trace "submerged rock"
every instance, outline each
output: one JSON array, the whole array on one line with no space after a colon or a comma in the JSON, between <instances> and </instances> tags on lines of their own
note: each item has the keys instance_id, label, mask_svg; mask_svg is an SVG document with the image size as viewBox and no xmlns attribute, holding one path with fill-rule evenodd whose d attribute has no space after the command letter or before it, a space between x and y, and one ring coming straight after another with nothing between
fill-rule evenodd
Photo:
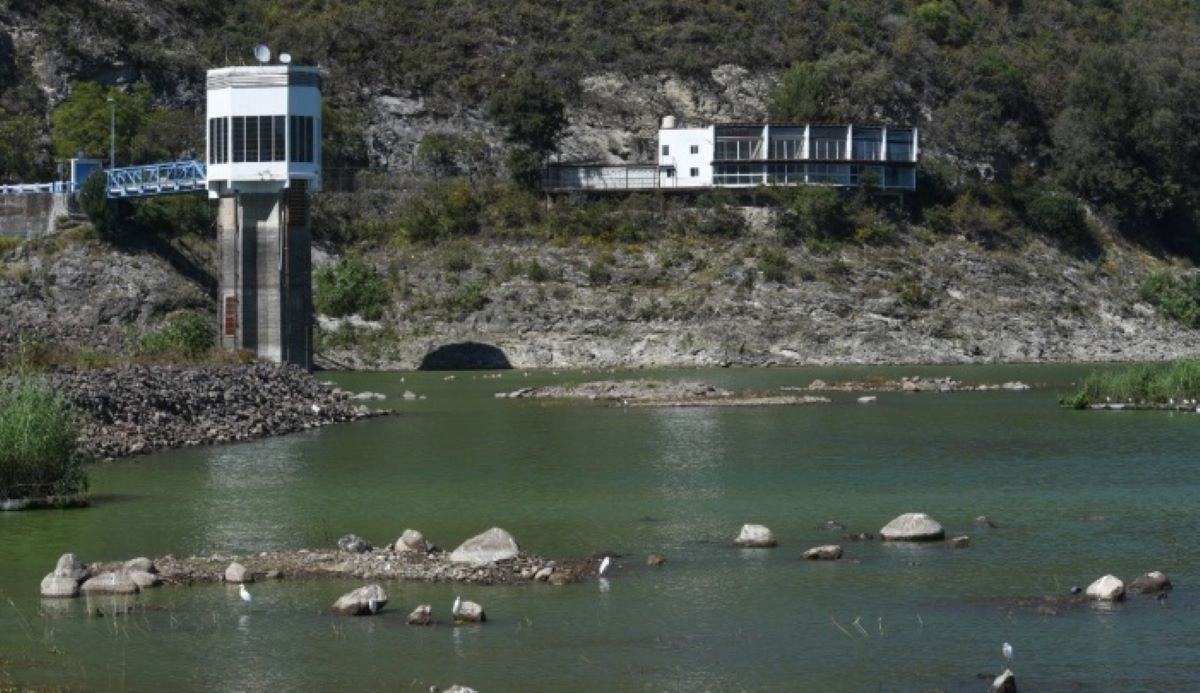
<instances>
[{"instance_id":1,"label":"submerged rock","mask_svg":"<svg viewBox=\"0 0 1200 693\"><path fill-rule=\"evenodd\" d=\"M75 578L60 576L50 573L43 578L40 585L40 593L42 597L76 597L79 593L79 583Z\"/></svg>"},{"instance_id":2,"label":"submerged rock","mask_svg":"<svg viewBox=\"0 0 1200 693\"><path fill-rule=\"evenodd\" d=\"M140 591L138 584L126 573L107 572L88 579L80 587L81 592L85 594L134 594Z\"/></svg>"},{"instance_id":3,"label":"submerged rock","mask_svg":"<svg viewBox=\"0 0 1200 693\"><path fill-rule=\"evenodd\" d=\"M520 552L519 547L514 537L503 529L494 527L465 541L450 554L450 561L457 563L468 563L476 565L482 565L517 558Z\"/></svg>"},{"instance_id":4,"label":"submerged rock","mask_svg":"<svg viewBox=\"0 0 1200 693\"><path fill-rule=\"evenodd\" d=\"M835 531L843 531L847 529L845 524L833 520L820 523L816 526L817 529Z\"/></svg>"},{"instance_id":5,"label":"submerged rock","mask_svg":"<svg viewBox=\"0 0 1200 693\"><path fill-rule=\"evenodd\" d=\"M338 548L343 551L350 553L363 553L371 551L373 547L363 539L355 534L351 533L343 536L337 542Z\"/></svg>"},{"instance_id":6,"label":"submerged rock","mask_svg":"<svg viewBox=\"0 0 1200 693\"><path fill-rule=\"evenodd\" d=\"M388 601L388 595L379 584L370 584L354 590L340 597L333 605L333 609L342 614L355 616L377 614ZM371 606L373 601L376 606L373 612Z\"/></svg>"},{"instance_id":7,"label":"submerged rock","mask_svg":"<svg viewBox=\"0 0 1200 693\"><path fill-rule=\"evenodd\" d=\"M808 549L801 556L807 560L836 560L842 558L843 552L841 547L837 545L823 545Z\"/></svg>"},{"instance_id":8,"label":"submerged rock","mask_svg":"<svg viewBox=\"0 0 1200 693\"><path fill-rule=\"evenodd\" d=\"M897 517L892 520L879 531L884 541L933 541L942 540L945 534L943 526L926 513L907 513Z\"/></svg>"},{"instance_id":9,"label":"submerged rock","mask_svg":"<svg viewBox=\"0 0 1200 693\"><path fill-rule=\"evenodd\" d=\"M1088 586L1086 590L1086 595L1090 598L1102 601L1119 601L1123 599L1125 595L1125 585L1121 580L1112 575L1105 575Z\"/></svg>"},{"instance_id":10,"label":"submerged rock","mask_svg":"<svg viewBox=\"0 0 1200 693\"><path fill-rule=\"evenodd\" d=\"M1159 571L1151 571L1133 580L1128 587L1128 591L1132 592L1150 594L1159 594L1173 589L1173 586L1169 578L1163 573Z\"/></svg>"},{"instance_id":11,"label":"submerged rock","mask_svg":"<svg viewBox=\"0 0 1200 693\"><path fill-rule=\"evenodd\" d=\"M432 605L424 604L415 608L407 617L407 624L414 625L426 626L432 624Z\"/></svg>"},{"instance_id":12,"label":"submerged rock","mask_svg":"<svg viewBox=\"0 0 1200 693\"><path fill-rule=\"evenodd\" d=\"M244 565L236 561L229 564L224 573L224 578L226 582L238 584L243 583L253 582L253 579Z\"/></svg>"},{"instance_id":13,"label":"submerged rock","mask_svg":"<svg viewBox=\"0 0 1200 693\"><path fill-rule=\"evenodd\" d=\"M648 555L646 562L648 566L656 567L666 564L667 560L663 555L653 553Z\"/></svg>"},{"instance_id":14,"label":"submerged rock","mask_svg":"<svg viewBox=\"0 0 1200 693\"><path fill-rule=\"evenodd\" d=\"M947 543L950 548L960 549L970 547L970 537L963 535L965 536L957 536L950 539Z\"/></svg>"},{"instance_id":15,"label":"submerged rock","mask_svg":"<svg viewBox=\"0 0 1200 693\"><path fill-rule=\"evenodd\" d=\"M998 527L987 515L981 515L974 519L974 527L988 529Z\"/></svg>"},{"instance_id":16,"label":"submerged rock","mask_svg":"<svg viewBox=\"0 0 1200 693\"><path fill-rule=\"evenodd\" d=\"M777 545L777 541L770 529L765 526L757 524L744 524L735 540L737 546L749 548L763 548L774 547Z\"/></svg>"}]
</instances>

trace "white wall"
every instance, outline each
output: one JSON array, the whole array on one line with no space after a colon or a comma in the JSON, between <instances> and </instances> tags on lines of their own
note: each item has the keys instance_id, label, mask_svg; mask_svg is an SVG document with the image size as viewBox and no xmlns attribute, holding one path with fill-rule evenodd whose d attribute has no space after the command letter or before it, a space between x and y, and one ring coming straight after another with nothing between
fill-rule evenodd
<instances>
[{"instance_id":1,"label":"white wall","mask_svg":"<svg viewBox=\"0 0 1200 693\"><path fill-rule=\"evenodd\" d=\"M712 163L714 152L713 127L704 128L680 128L659 130L658 155L658 163L660 167L660 187L711 187L713 179ZM668 178L662 166L673 166L675 170L675 178ZM668 153L663 155L663 146L668 147ZM691 169L696 169L697 175L691 175ZM696 152L692 153L692 147L696 147Z\"/></svg>"}]
</instances>

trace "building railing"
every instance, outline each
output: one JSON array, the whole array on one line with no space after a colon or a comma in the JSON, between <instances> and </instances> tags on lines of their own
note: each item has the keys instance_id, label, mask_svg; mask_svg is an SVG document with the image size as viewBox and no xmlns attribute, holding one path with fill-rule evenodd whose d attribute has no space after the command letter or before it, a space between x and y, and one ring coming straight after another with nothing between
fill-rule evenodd
<instances>
[{"instance_id":1,"label":"building railing","mask_svg":"<svg viewBox=\"0 0 1200 693\"><path fill-rule=\"evenodd\" d=\"M54 182L18 184L10 184L0 185L0 195L10 195L43 193L72 193L77 191L78 187L70 181L52 181Z\"/></svg>"},{"instance_id":2,"label":"building railing","mask_svg":"<svg viewBox=\"0 0 1200 693\"><path fill-rule=\"evenodd\" d=\"M659 169L656 165L609 165L587 164L580 165L558 164L550 164L543 170L543 190L644 190L675 186L662 184Z\"/></svg>"}]
</instances>

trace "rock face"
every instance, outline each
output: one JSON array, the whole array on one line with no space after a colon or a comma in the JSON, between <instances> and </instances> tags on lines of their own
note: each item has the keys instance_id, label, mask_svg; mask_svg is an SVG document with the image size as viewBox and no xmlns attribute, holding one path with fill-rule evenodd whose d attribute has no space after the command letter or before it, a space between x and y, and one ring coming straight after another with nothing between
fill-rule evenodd
<instances>
[{"instance_id":1,"label":"rock face","mask_svg":"<svg viewBox=\"0 0 1200 693\"><path fill-rule=\"evenodd\" d=\"M486 622L487 618L482 606L475 602L463 600L460 604L458 609L454 615L455 622L472 623Z\"/></svg>"},{"instance_id":2,"label":"rock face","mask_svg":"<svg viewBox=\"0 0 1200 693\"><path fill-rule=\"evenodd\" d=\"M388 595L379 584L371 584L356 589L340 597L333 605L334 610L343 614L355 616L373 614L370 607L372 599L376 602L377 611L382 609L388 600Z\"/></svg>"},{"instance_id":3,"label":"rock face","mask_svg":"<svg viewBox=\"0 0 1200 693\"><path fill-rule=\"evenodd\" d=\"M426 626L432 624L432 605L425 604L417 607L407 616L407 624L414 625Z\"/></svg>"},{"instance_id":4,"label":"rock face","mask_svg":"<svg viewBox=\"0 0 1200 693\"><path fill-rule=\"evenodd\" d=\"M100 574L85 581L80 588L81 592L85 594L134 594L140 591L139 585L127 574L122 572L110 572Z\"/></svg>"},{"instance_id":5,"label":"rock face","mask_svg":"<svg viewBox=\"0 0 1200 693\"><path fill-rule=\"evenodd\" d=\"M50 573L45 576L41 582L40 589L40 593L42 597L76 597L79 593L79 583L75 578L60 576Z\"/></svg>"},{"instance_id":6,"label":"rock face","mask_svg":"<svg viewBox=\"0 0 1200 693\"><path fill-rule=\"evenodd\" d=\"M1086 594L1089 598L1097 600L1113 602L1122 600L1125 595L1125 585L1121 580L1112 575L1105 575L1088 586L1086 590Z\"/></svg>"},{"instance_id":7,"label":"rock face","mask_svg":"<svg viewBox=\"0 0 1200 693\"><path fill-rule=\"evenodd\" d=\"M761 548L774 547L777 545L777 541L770 529L762 525L756 524L744 524L735 540L737 546L748 548Z\"/></svg>"},{"instance_id":8,"label":"rock face","mask_svg":"<svg viewBox=\"0 0 1200 693\"><path fill-rule=\"evenodd\" d=\"M65 553L58 560L52 575L59 577L70 578L77 581L81 581L85 579L89 576L90 572L85 564L81 562L75 554L71 553Z\"/></svg>"},{"instance_id":9,"label":"rock face","mask_svg":"<svg viewBox=\"0 0 1200 693\"><path fill-rule=\"evenodd\" d=\"M338 548L343 551L350 553L364 553L372 550L372 546L362 538L352 533L343 536L337 541Z\"/></svg>"},{"instance_id":10,"label":"rock face","mask_svg":"<svg viewBox=\"0 0 1200 693\"><path fill-rule=\"evenodd\" d=\"M842 547L835 545L823 545L808 549L801 556L807 560L836 560L842 558L843 554Z\"/></svg>"},{"instance_id":11,"label":"rock face","mask_svg":"<svg viewBox=\"0 0 1200 693\"><path fill-rule=\"evenodd\" d=\"M520 551L518 544L511 534L500 528L494 527L465 541L450 554L450 561L458 563L470 563L476 565L482 565L515 558L519 555Z\"/></svg>"},{"instance_id":12,"label":"rock face","mask_svg":"<svg viewBox=\"0 0 1200 693\"><path fill-rule=\"evenodd\" d=\"M229 564L224 573L224 578L226 582L239 584L253 581L245 566L235 561Z\"/></svg>"},{"instance_id":13,"label":"rock face","mask_svg":"<svg viewBox=\"0 0 1200 693\"><path fill-rule=\"evenodd\" d=\"M941 524L925 513L907 513L897 517L892 520L880 530L880 534L885 541L935 541L944 539L944 529Z\"/></svg>"},{"instance_id":14,"label":"rock face","mask_svg":"<svg viewBox=\"0 0 1200 693\"><path fill-rule=\"evenodd\" d=\"M395 551L402 552L415 552L424 553L428 551L429 546L423 534L419 531L411 529L406 529L395 543L393 547Z\"/></svg>"},{"instance_id":15,"label":"rock face","mask_svg":"<svg viewBox=\"0 0 1200 693\"><path fill-rule=\"evenodd\" d=\"M993 693L1016 693L1017 691L1015 676L1012 671L1006 669L1003 673L995 678L991 685L990 691Z\"/></svg>"},{"instance_id":16,"label":"rock face","mask_svg":"<svg viewBox=\"0 0 1200 693\"><path fill-rule=\"evenodd\" d=\"M1169 578L1163 573L1159 571L1153 571L1140 576L1132 581L1128 587L1128 591L1137 593L1154 594L1159 594L1173 589L1173 586Z\"/></svg>"}]
</instances>

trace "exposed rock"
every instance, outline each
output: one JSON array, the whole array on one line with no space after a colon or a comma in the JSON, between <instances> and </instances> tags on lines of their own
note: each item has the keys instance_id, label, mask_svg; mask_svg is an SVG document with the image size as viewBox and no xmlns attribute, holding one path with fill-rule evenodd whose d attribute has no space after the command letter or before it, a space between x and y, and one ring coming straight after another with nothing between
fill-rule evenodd
<instances>
[{"instance_id":1,"label":"exposed rock","mask_svg":"<svg viewBox=\"0 0 1200 693\"><path fill-rule=\"evenodd\" d=\"M450 554L450 561L458 563L467 563L478 565L498 562L515 558L519 555L520 549L514 537L506 531L498 527L494 527L465 541Z\"/></svg>"},{"instance_id":2,"label":"exposed rock","mask_svg":"<svg viewBox=\"0 0 1200 693\"><path fill-rule=\"evenodd\" d=\"M1003 673L996 677L993 681L990 689L992 693L1016 693L1017 691L1015 676L1012 671L1006 669Z\"/></svg>"},{"instance_id":3,"label":"exposed rock","mask_svg":"<svg viewBox=\"0 0 1200 693\"><path fill-rule=\"evenodd\" d=\"M824 545L811 548L807 550L802 554L802 558L809 560L837 560L843 557L843 553L842 548L837 545Z\"/></svg>"},{"instance_id":4,"label":"exposed rock","mask_svg":"<svg viewBox=\"0 0 1200 693\"><path fill-rule=\"evenodd\" d=\"M400 552L415 552L424 553L428 551L429 547L424 535L419 531L411 529L405 529L401 536L393 545L393 550Z\"/></svg>"},{"instance_id":5,"label":"exposed rock","mask_svg":"<svg viewBox=\"0 0 1200 693\"><path fill-rule=\"evenodd\" d=\"M379 584L370 584L354 590L340 597L333 605L333 609L342 614L355 616L364 615L370 615L381 610L388 600L388 595ZM375 601L376 611L372 613L371 606L371 601Z\"/></svg>"},{"instance_id":6,"label":"exposed rock","mask_svg":"<svg viewBox=\"0 0 1200 693\"><path fill-rule=\"evenodd\" d=\"M777 541L770 529L762 525L754 524L744 524L735 540L735 544L741 547L752 548L760 548L773 547L777 545Z\"/></svg>"},{"instance_id":7,"label":"exposed rock","mask_svg":"<svg viewBox=\"0 0 1200 693\"><path fill-rule=\"evenodd\" d=\"M373 547L363 539L352 533L343 536L338 540L337 545L340 550L350 553L363 553L371 551Z\"/></svg>"},{"instance_id":8,"label":"exposed rock","mask_svg":"<svg viewBox=\"0 0 1200 693\"><path fill-rule=\"evenodd\" d=\"M1132 592L1150 594L1157 594L1172 590L1173 586L1169 578L1163 573L1159 571L1151 571L1134 579L1128 587L1128 591Z\"/></svg>"},{"instance_id":9,"label":"exposed rock","mask_svg":"<svg viewBox=\"0 0 1200 693\"><path fill-rule=\"evenodd\" d=\"M42 597L76 597L79 593L79 583L74 577L60 576L53 573L49 573L42 579L40 587L40 593Z\"/></svg>"},{"instance_id":10,"label":"exposed rock","mask_svg":"<svg viewBox=\"0 0 1200 693\"><path fill-rule=\"evenodd\" d=\"M226 582L239 584L244 583L253 582L253 577L250 575L245 566L238 562L231 562L225 570L224 577Z\"/></svg>"},{"instance_id":11,"label":"exposed rock","mask_svg":"<svg viewBox=\"0 0 1200 693\"><path fill-rule=\"evenodd\" d=\"M138 585L128 574L121 572L106 572L87 579L80 587L81 592L85 594L133 594L141 591Z\"/></svg>"},{"instance_id":12,"label":"exposed rock","mask_svg":"<svg viewBox=\"0 0 1200 693\"><path fill-rule=\"evenodd\" d=\"M974 526L978 528L996 528L997 526L987 515L979 515L973 522Z\"/></svg>"},{"instance_id":13,"label":"exposed rock","mask_svg":"<svg viewBox=\"0 0 1200 693\"><path fill-rule=\"evenodd\" d=\"M386 399L385 395L381 393L368 391L364 391L350 395L350 400L361 401L373 401Z\"/></svg>"},{"instance_id":14,"label":"exposed rock","mask_svg":"<svg viewBox=\"0 0 1200 693\"><path fill-rule=\"evenodd\" d=\"M414 625L426 626L432 624L432 606L428 604L424 604L416 607L407 617L407 624Z\"/></svg>"},{"instance_id":15,"label":"exposed rock","mask_svg":"<svg viewBox=\"0 0 1200 693\"><path fill-rule=\"evenodd\" d=\"M402 394L402 399L406 401L413 401L418 399L418 395L410 390L405 390Z\"/></svg>"},{"instance_id":16,"label":"exposed rock","mask_svg":"<svg viewBox=\"0 0 1200 693\"><path fill-rule=\"evenodd\" d=\"M534 580L543 582L548 581L554 572L554 566L548 565L537 570L534 575Z\"/></svg>"},{"instance_id":17,"label":"exposed rock","mask_svg":"<svg viewBox=\"0 0 1200 693\"><path fill-rule=\"evenodd\" d=\"M90 571L86 565L78 559L76 555L72 553L64 553L58 560L52 575L59 577L69 578L77 581L81 581L85 579L90 575Z\"/></svg>"},{"instance_id":18,"label":"exposed rock","mask_svg":"<svg viewBox=\"0 0 1200 693\"><path fill-rule=\"evenodd\" d=\"M665 565L667 561L665 557L659 554L652 553L648 555L646 565L655 567Z\"/></svg>"},{"instance_id":19,"label":"exposed rock","mask_svg":"<svg viewBox=\"0 0 1200 693\"><path fill-rule=\"evenodd\" d=\"M129 570L125 572L131 580L137 585L139 589L143 589L160 585L161 580L158 575L142 570Z\"/></svg>"},{"instance_id":20,"label":"exposed rock","mask_svg":"<svg viewBox=\"0 0 1200 693\"><path fill-rule=\"evenodd\" d=\"M125 562L124 567L127 571L139 571L149 573L157 573L152 560L145 557L137 557L129 560Z\"/></svg>"},{"instance_id":21,"label":"exposed rock","mask_svg":"<svg viewBox=\"0 0 1200 693\"><path fill-rule=\"evenodd\" d=\"M969 536L962 535L964 536L957 536L950 539L947 543L951 548L960 549L970 547L970 540Z\"/></svg>"},{"instance_id":22,"label":"exposed rock","mask_svg":"<svg viewBox=\"0 0 1200 693\"><path fill-rule=\"evenodd\" d=\"M456 623L476 623L485 622L487 618L482 606L472 601L462 600L458 609L453 615L454 619Z\"/></svg>"},{"instance_id":23,"label":"exposed rock","mask_svg":"<svg viewBox=\"0 0 1200 693\"><path fill-rule=\"evenodd\" d=\"M874 404L878 402L878 396L862 396L857 398L857 404Z\"/></svg>"},{"instance_id":24,"label":"exposed rock","mask_svg":"<svg viewBox=\"0 0 1200 693\"><path fill-rule=\"evenodd\" d=\"M624 406L649 407L704 407L765 406L826 404L831 401L826 397L772 396L749 392L736 393L703 383L680 381L631 380L627 381L599 381L576 384L521 388L507 393L497 393L495 397L512 399L529 398L574 399L614 402Z\"/></svg>"},{"instance_id":25,"label":"exposed rock","mask_svg":"<svg viewBox=\"0 0 1200 693\"><path fill-rule=\"evenodd\" d=\"M474 689L470 688L466 686L455 684L441 692L443 693L479 693Z\"/></svg>"},{"instance_id":26,"label":"exposed rock","mask_svg":"<svg viewBox=\"0 0 1200 693\"><path fill-rule=\"evenodd\" d=\"M1123 599L1125 595L1125 587L1123 582L1119 579L1112 575L1105 575L1092 583L1086 589L1086 594L1089 598L1104 601L1119 601Z\"/></svg>"},{"instance_id":27,"label":"exposed rock","mask_svg":"<svg viewBox=\"0 0 1200 693\"><path fill-rule=\"evenodd\" d=\"M880 534L885 541L936 541L944 538L944 529L941 524L925 513L907 513L897 517L892 520L880 530Z\"/></svg>"}]
</instances>

